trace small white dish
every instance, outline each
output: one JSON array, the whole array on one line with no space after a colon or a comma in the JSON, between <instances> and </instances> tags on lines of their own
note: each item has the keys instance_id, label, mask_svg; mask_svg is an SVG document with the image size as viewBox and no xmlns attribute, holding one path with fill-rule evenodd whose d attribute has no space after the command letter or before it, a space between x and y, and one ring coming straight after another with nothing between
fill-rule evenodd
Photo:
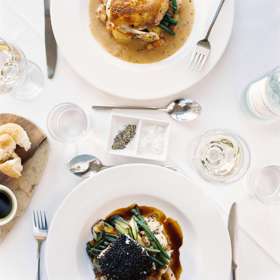
<instances>
[{"instance_id":1,"label":"small white dish","mask_svg":"<svg viewBox=\"0 0 280 280\"><path fill-rule=\"evenodd\" d=\"M15 194L7 187L3 185L0 185L0 192L2 192L6 194L11 199L12 207L12 208L8 216L4 217L5 218L0 219L0 227L5 225L12 221L16 214L17 210L17 200Z\"/></svg>"},{"instance_id":2,"label":"small white dish","mask_svg":"<svg viewBox=\"0 0 280 280\"><path fill-rule=\"evenodd\" d=\"M167 157L169 140L170 130L170 123L165 121L161 121L149 118L137 117L131 116L124 114L116 113L112 113L111 119L111 123L109 133L107 147L107 152L113 155L117 155L138 158L154 160L159 161L165 161ZM128 145L124 149L120 149L116 150L112 149L112 145L117 134L122 130L129 124L136 125L136 133L134 137Z\"/></svg>"}]
</instances>

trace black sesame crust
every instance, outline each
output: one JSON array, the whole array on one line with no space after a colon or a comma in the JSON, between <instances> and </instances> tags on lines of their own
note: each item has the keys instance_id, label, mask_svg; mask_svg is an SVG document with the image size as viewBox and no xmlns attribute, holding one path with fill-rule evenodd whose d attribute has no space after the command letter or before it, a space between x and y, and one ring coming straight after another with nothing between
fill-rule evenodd
<instances>
[{"instance_id":1,"label":"black sesame crust","mask_svg":"<svg viewBox=\"0 0 280 280\"><path fill-rule=\"evenodd\" d=\"M152 272L153 266L153 262L144 248L143 248L133 240L128 237L121 235L117 240L113 242L110 248L102 255L98 257L98 261L101 269L101 274L106 277L107 280L146 280L148 275Z\"/></svg>"}]
</instances>

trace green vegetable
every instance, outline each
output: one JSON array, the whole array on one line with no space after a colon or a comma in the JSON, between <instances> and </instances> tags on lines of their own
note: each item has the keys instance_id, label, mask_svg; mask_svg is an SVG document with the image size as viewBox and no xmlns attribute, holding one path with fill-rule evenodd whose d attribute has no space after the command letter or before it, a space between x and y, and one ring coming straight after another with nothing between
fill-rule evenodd
<instances>
[{"instance_id":1,"label":"green vegetable","mask_svg":"<svg viewBox=\"0 0 280 280\"><path fill-rule=\"evenodd\" d=\"M176 20L167 14L164 16L164 17L163 21L167 23L172 25L176 25L177 24L177 20Z\"/></svg>"},{"instance_id":2,"label":"green vegetable","mask_svg":"<svg viewBox=\"0 0 280 280\"><path fill-rule=\"evenodd\" d=\"M94 244L93 246L89 241L87 244L86 250L89 257L93 258L99 255L102 250L95 248Z\"/></svg>"},{"instance_id":3,"label":"green vegetable","mask_svg":"<svg viewBox=\"0 0 280 280\"><path fill-rule=\"evenodd\" d=\"M116 240L118 236L113 235L106 233L105 234L104 238L109 242L111 243L115 241Z\"/></svg>"},{"instance_id":4,"label":"green vegetable","mask_svg":"<svg viewBox=\"0 0 280 280\"><path fill-rule=\"evenodd\" d=\"M153 261L157 267L162 267L169 262L170 256L163 247L149 227L149 226L140 212L139 208L135 208L131 210L133 215L129 221L125 220L120 216L116 215L105 221L103 221L103 231L98 231L102 229L97 227L95 232L93 229L93 241L87 243L87 253L90 258L94 259L104 250L109 246L121 235L125 235L137 241L141 240L140 234L140 230L143 230L150 242L150 247L143 247L148 253L148 255Z\"/></svg>"},{"instance_id":5,"label":"green vegetable","mask_svg":"<svg viewBox=\"0 0 280 280\"><path fill-rule=\"evenodd\" d=\"M161 267L162 267L166 264L156 258L150 255L149 254L149 258L153 261L158 265Z\"/></svg>"},{"instance_id":6,"label":"green vegetable","mask_svg":"<svg viewBox=\"0 0 280 280\"><path fill-rule=\"evenodd\" d=\"M114 227L105 221L104 222L104 231L110 233L114 231Z\"/></svg>"},{"instance_id":7,"label":"green vegetable","mask_svg":"<svg viewBox=\"0 0 280 280\"><path fill-rule=\"evenodd\" d=\"M88 242L87 245L86 250L89 256L89 257L93 258L96 257L104 250L113 242L117 239L117 236L115 236L105 232L97 232L99 233L94 233L96 238L93 240L96 242Z\"/></svg>"},{"instance_id":8,"label":"green vegetable","mask_svg":"<svg viewBox=\"0 0 280 280\"><path fill-rule=\"evenodd\" d=\"M111 216L109 223L110 225L115 226L116 223L118 223L124 226L129 226L128 222L121 217L122 216L116 215L112 217Z\"/></svg>"},{"instance_id":9,"label":"green vegetable","mask_svg":"<svg viewBox=\"0 0 280 280\"><path fill-rule=\"evenodd\" d=\"M177 2L177 0L171 0L171 4L174 12L177 12L178 7Z\"/></svg>"},{"instance_id":10,"label":"green vegetable","mask_svg":"<svg viewBox=\"0 0 280 280\"><path fill-rule=\"evenodd\" d=\"M123 234L124 235L128 235L129 234L127 229L119 224L117 223L116 222L115 227L119 233Z\"/></svg>"},{"instance_id":11,"label":"green vegetable","mask_svg":"<svg viewBox=\"0 0 280 280\"><path fill-rule=\"evenodd\" d=\"M105 221L104 220L104 225L105 225L110 228L113 228L111 224Z\"/></svg>"},{"instance_id":12,"label":"green vegetable","mask_svg":"<svg viewBox=\"0 0 280 280\"><path fill-rule=\"evenodd\" d=\"M103 232L102 232L97 232L96 235L96 241L99 242L102 238L103 240L104 234Z\"/></svg>"},{"instance_id":13,"label":"green vegetable","mask_svg":"<svg viewBox=\"0 0 280 280\"><path fill-rule=\"evenodd\" d=\"M98 246L98 250L102 250L101 251L107 248L108 247L104 244L105 245L101 244Z\"/></svg>"},{"instance_id":14,"label":"green vegetable","mask_svg":"<svg viewBox=\"0 0 280 280\"><path fill-rule=\"evenodd\" d=\"M137 241L138 240L138 236L139 232L138 226L134 218L132 217L129 223L129 225L130 225L133 238L133 239Z\"/></svg>"},{"instance_id":15,"label":"green vegetable","mask_svg":"<svg viewBox=\"0 0 280 280\"><path fill-rule=\"evenodd\" d=\"M161 24L159 25L162 30L163 30L169 34L173 36L176 34L174 31L164 24L163 23L159 23Z\"/></svg>"},{"instance_id":16,"label":"green vegetable","mask_svg":"<svg viewBox=\"0 0 280 280\"><path fill-rule=\"evenodd\" d=\"M142 228L150 241L154 248L155 249L159 250L160 252L161 259L165 262L163 263L166 264L170 258L166 251L158 240L154 234L150 229L148 225L140 213L139 209L135 208L131 210L134 215L134 218L139 227Z\"/></svg>"},{"instance_id":17,"label":"green vegetable","mask_svg":"<svg viewBox=\"0 0 280 280\"><path fill-rule=\"evenodd\" d=\"M147 247L143 247L149 252L156 253L160 253L160 250L152 248Z\"/></svg>"},{"instance_id":18,"label":"green vegetable","mask_svg":"<svg viewBox=\"0 0 280 280\"><path fill-rule=\"evenodd\" d=\"M123 218L119 216L115 216L111 218L110 223L112 223L117 230L118 232L122 234L133 238L133 233L131 227L128 222L123 219Z\"/></svg>"},{"instance_id":19,"label":"green vegetable","mask_svg":"<svg viewBox=\"0 0 280 280\"><path fill-rule=\"evenodd\" d=\"M93 229L92 233L93 237L93 240L97 240L98 237L95 231Z\"/></svg>"}]
</instances>

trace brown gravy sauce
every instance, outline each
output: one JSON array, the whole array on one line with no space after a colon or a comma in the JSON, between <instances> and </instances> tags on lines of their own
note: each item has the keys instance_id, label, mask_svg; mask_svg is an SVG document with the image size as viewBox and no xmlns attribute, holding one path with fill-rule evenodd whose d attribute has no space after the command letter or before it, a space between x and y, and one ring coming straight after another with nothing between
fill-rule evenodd
<instances>
[{"instance_id":1,"label":"brown gravy sauce","mask_svg":"<svg viewBox=\"0 0 280 280\"><path fill-rule=\"evenodd\" d=\"M140 210L141 214L146 217L152 216L156 217L158 221L159 221L163 224L165 232L167 236L170 246L173 251L171 258L170 267L175 275L177 280L179 280L182 272L182 267L180 261L180 252L179 250L183 243L183 233L180 226L177 221L173 220L173 219L168 217L160 210L156 208L148 206L142 206L136 205ZM118 215L126 219L130 219L132 215L131 210L136 206L135 204L125 208L121 208L116 210L109 214L106 218L107 219L115 215Z\"/></svg>"},{"instance_id":2,"label":"brown gravy sauce","mask_svg":"<svg viewBox=\"0 0 280 280\"><path fill-rule=\"evenodd\" d=\"M150 50L144 49L145 43L140 40L135 39L128 43L124 44L117 42L106 29L105 24L100 21L97 17L96 12L99 2L99 0L90 0L90 5L89 9L90 13L90 22L91 20L90 29L95 39L111 54L123 60L134 63L153 63L164 59L172 55L181 48L189 36L193 27L194 17L194 9L193 0L182 0L182 5L179 14L179 20L175 30L176 34L177 35L173 36L166 34L164 44L157 48Z\"/></svg>"}]
</instances>

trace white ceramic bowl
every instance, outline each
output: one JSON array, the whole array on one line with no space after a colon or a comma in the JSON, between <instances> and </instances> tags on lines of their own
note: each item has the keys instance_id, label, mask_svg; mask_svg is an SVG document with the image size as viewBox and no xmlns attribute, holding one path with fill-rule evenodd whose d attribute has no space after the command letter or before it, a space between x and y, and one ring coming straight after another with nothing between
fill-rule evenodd
<instances>
[{"instance_id":1,"label":"white ceramic bowl","mask_svg":"<svg viewBox=\"0 0 280 280\"><path fill-rule=\"evenodd\" d=\"M226 226L216 206L203 192L200 187L195 185L184 176L168 169L154 165L140 164L132 164L130 165L122 165L106 169L85 180L70 193L59 208L52 221L46 246L46 268L49 280L75 280L96 279L93 274L92 265L86 253L85 247L87 242L92 239L91 227L94 222L116 209L133 204L148 205L161 209L166 215L178 221L184 234L184 242L180 252L183 271L180 279L201 280L230 280L231 257L230 240Z\"/></svg>"},{"instance_id":2,"label":"white ceramic bowl","mask_svg":"<svg viewBox=\"0 0 280 280\"><path fill-rule=\"evenodd\" d=\"M57 42L62 52L68 61L77 72L86 80L101 90L116 96L136 100L148 100L161 98L169 96L190 87L202 79L216 64L221 57L229 41L232 29L234 16L234 0L227 0L216 23L210 38L212 48L211 55L203 70L199 72L191 71L188 66L192 52L197 42L204 37L215 12L219 4L219 0L193 0L195 8L195 20L192 32L184 45L173 55L165 59L155 63L145 64L137 64L124 61L113 56L108 52L95 40L90 31L89 6L89 0L57 0L51 2L51 13L54 32Z\"/></svg>"}]
</instances>

